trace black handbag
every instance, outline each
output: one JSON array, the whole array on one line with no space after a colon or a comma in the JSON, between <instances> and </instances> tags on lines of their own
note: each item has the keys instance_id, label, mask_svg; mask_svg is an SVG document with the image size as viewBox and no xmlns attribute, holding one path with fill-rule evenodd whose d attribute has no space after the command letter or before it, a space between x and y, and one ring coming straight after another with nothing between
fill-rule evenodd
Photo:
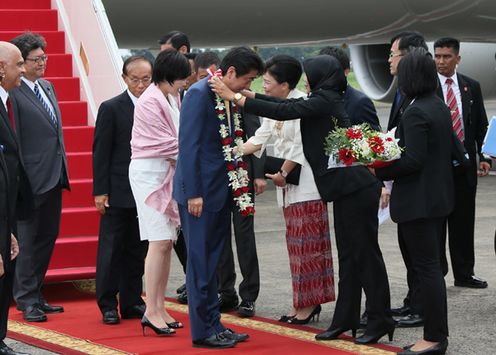
<instances>
[{"instance_id":1,"label":"black handbag","mask_svg":"<svg viewBox=\"0 0 496 355\"><path fill-rule=\"evenodd\" d=\"M266 156L264 166L264 174L274 174L278 173L284 163L285 159L283 159L271 156ZM298 185L301 171L301 165L297 164L294 169L290 172L286 178L286 183L294 185Z\"/></svg>"}]
</instances>

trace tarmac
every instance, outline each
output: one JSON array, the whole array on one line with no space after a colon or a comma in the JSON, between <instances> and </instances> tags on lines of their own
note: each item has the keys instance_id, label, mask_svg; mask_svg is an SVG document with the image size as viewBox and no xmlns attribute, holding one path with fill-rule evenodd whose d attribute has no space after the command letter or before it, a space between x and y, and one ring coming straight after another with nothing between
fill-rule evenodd
<instances>
[{"instance_id":1,"label":"tarmac","mask_svg":"<svg viewBox=\"0 0 496 355\"><path fill-rule=\"evenodd\" d=\"M495 243L496 213L496 173L493 168L490 176L479 179L476 204L475 252L476 256L475 274L488 281L488 289L474 289L455 287L451 271L446 277L448 304L448 318L450 334L447 355L483 355L496 354L496 266ZM256 303L256 315L276 320L291 309L292 301L291 280L285 238L285 229L282 211L276 204L275 190L271 188L257 198L256 205L255 227L260 268L261 285L259 297ZM400 306L407 291L406 280L406 271L399 250L395 223L389 220L380 226L379 238L389 277L392 307ZM379 342L401 347L414 342L422 337L422 328L396 328L393 342L388 342L387 337L383 337ZM173 255L170 278L167 296L175 298L175 289L185 281L178 259ZM324 329L328 327L332 318L335 302L324 305L318 322L310 323L313 327ZM54 354L7 338L6 343L18 350L35 355ZM336 293L338 280L338 261L333 232L333 221L330 217ZM377 108L382 126L386 126L390 108L389 105L378 104ZM489 117L496 115L496 101L486 101L486 109ZM329 212L332 217L332 204L329 204ZM238 285L241 275L237 266L238 281Z\"/></svg>"}]
</instances>

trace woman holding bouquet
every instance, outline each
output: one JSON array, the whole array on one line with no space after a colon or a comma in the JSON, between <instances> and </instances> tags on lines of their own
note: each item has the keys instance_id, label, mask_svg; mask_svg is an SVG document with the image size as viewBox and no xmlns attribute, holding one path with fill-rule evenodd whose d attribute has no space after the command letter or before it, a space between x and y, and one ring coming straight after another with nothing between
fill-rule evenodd
<instances>
[{"instance_id":1,"label":"woman holding bouquet","mask_svg":"<svg viewBox=\"0 0 496 355\"><path fill-rule=\"evenodd\" d=\"M378 225L377 213L381 188L379 181L363 166L332 169L327 168L328 158L324 152L324 141L329 132L334 129L335 124L346 127L351 124L344 110L342 95L347 83L343 70L336 59L326 54L306 59L303 64L310 93L306 98L283 99L249 92L234 93L215 79L211 80L212 89L225 99L233 101L238 105L243 106L246 112L283 121L300 118L301 135L304 155L311 167L315 182L320 195L325 202L334 201L335 230L339 259L339 292L333 320L328 330L316 336L317 340L331 340L351 329L354 335L359 325L362 287L367 297L369 317L365 334L355 340L356 343L364 344L377 342L384 334L394 335L394 321L389 315L390 304L389 287L385 266L379 246L377 233Z\"/></svg>"},{"instance_id":2,"label":"woman holding bouquet","mask_svg":"<svg viewBox=\"0 0 496 355\"><path fill-rule=\"evenodd\" d=\"M424 312L424 337L399 354L405 355L422 354L444 354L448 344L447 304L445 283L440 264L440 242L443 222L454 206L454 198L452 170L452 137L453 131L450 111L444 102L436 95L437 81L436 67L433 58L423 49L419 48L411 52L402 59L398 67L398 85L402 93L413 101L404 112L396 133L404 150L400 159L395 161L390 166L374 170L375 174L382 180L394 180L390 202L391 218L398 224L399 234L408 250L414 270L418 276L421 301Z\"/></svg>"},{"instance_id":3,"label":"woman holding bouquet","mask_svg":"<svg viewBox=\"0 0 496 355\"><path fill-rule=\"evenodd\" d=\"M320 304L335 300L333 270L327 204L322 200L316 187L312 171L303 153L300 129L300 120L281 122L272 119L264 118L261 126L242 148L245 155L256 152L262 154L269 139L274 138L274 156L285 160L279 172L270 176L277 186L277 195L278 205L282 207L286 224L286 237L292 278L293 294L293 308L288 314L281 317L279 321L295 324L307 324L314 316L318 316L321 310ZM301 62L290 56L277 54L266 62L266 70L263 76L263 87L266 95L287 99L305 97L304 93L295 88L302 74ZM286 177L298 164L302 166L298 184L286 183Z\"/></svg>"}]
</instances>

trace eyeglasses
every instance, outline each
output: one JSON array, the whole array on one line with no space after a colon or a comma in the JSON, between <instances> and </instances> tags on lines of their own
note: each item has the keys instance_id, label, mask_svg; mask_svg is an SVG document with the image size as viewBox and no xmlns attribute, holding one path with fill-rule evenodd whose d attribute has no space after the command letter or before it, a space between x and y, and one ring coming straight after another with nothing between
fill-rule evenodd
<instances>
[{"instance_id":1,"label":"eyeglasses","mask_svg":"<svg viewBox=\"0 0 496 355\"><path fill-rule=\"evenodd\" d=\"M48 59L48 57L47 55L43 55L33 58L25 58L25 60L32 61L36 63L37 64L41 64L39 63L44 62L46 63Z\"/></svg>"},{"instance_id":2,"label":"eyeglasses","mask_svg":"<svg viewBox=\"0 0 496 355\"><path fill-rule=\"evenodd\" d=\"M390 52L389 57L389 58L400 57L404 55L402 52L396 53Z\"/></svg>"},{"instance_id":3,"label":"eyeglasses","mask_svg":"<svg viewBox=\"0 0 496 355\"><path fill-rule=\"evenodd\" d=\"M135 86L139 85L141 82L143 85L147 85L151 82L152 78L148 77L142 78L143 79L133 78L127 77L131 84Z\"/></svg>"}]
</instances>

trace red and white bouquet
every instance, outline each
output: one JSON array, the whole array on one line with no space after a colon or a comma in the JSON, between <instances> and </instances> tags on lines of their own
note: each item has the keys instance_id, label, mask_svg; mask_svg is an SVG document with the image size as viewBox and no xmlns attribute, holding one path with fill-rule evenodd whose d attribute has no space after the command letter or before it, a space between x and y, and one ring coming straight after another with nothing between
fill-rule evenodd
<instances>
[{"instance_id":1,"label":"red and white bouquet","mask_svg":"<svg viewBox=\"0 0 496 355\"><path fill-rule=\"evenodd\" d=\"M384 133L371 129L367 123L364 123L346 128L336 127L326 138L324 150L329 157L328 168L345 167L355 165L366 165L375 168L388 165L393 161L400 158L402 150L398 143L399 139L395 139L394 130Z\"/></svg>"}]
</instances>

